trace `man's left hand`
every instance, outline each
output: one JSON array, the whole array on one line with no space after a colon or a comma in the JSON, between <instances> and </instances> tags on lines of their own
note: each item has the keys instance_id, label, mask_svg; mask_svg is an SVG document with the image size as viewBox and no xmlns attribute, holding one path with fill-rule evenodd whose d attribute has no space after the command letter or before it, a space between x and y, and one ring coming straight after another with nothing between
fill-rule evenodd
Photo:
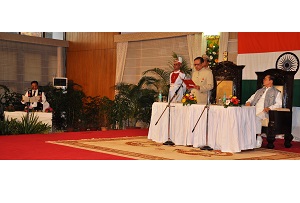
<instances>
[{"instance_id":1,"label":"man's left hand","mask_svg":"<svg viewBox=\"0 0 300 203\"><path fill-rule=\"evenodd\" d=\"M263 111L268 113L270 111L268 110L272 110L270 108L266 107L266 109L265 107Z\"/></svg>"}]
</instances>

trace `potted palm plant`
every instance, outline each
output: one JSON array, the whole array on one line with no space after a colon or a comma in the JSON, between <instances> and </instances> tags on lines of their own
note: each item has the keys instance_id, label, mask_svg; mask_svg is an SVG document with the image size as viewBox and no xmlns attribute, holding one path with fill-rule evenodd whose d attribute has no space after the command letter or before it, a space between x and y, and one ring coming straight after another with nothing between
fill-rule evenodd
<instances>
[{"instance_id":1,"label":"potted palm plant","mask_svg":"<svg viewBox=\"0 0 300 203\"><path fill-rule=\"evenodd\" d=\"M93 96L89 96L84 99L84 110L83 114L85 117L85 121L88 129L91 130L98 130L99 125L100 103L100 98L99 96L91 97Z\"/></svg>"},{"instance_id":2,"label":"potted palm plant","mask_svg":"<svg viewBox=\"0 0 300 203\"><path fill-rule=\"evenodd\" d=\"M145 84L147 84L149 88L151 88L158 92L162 90L162 95L166 97L168 96L170 84L169 83L170 78L170 74L173 70L173 65L174 59L178 58L178 55L174 52L173 51L172 58L172 59L168 61L168 67L166 70L159 68L150 69L143 72ZM182 64L180 70L185 73L188 78L191 74L191 70L188 66L187 61L183 58Z\"/></svg>"},{"instance_id":3,"label":"potted palm plant","mask_svg":"<svg viewBox=\"0 0 300 203\"><path fill-rule=\"evenodd\" d=\"M79 84L75 83L71 80L69 80L67 90L54 88L53 86L49 87L45 87L45 93L47 96L47 100L52 108L53 110L52 118L53 126L58 130L62 130L66 129L69 131L71 131L78 127L79 121L81 116L83 112L83 99L85 95L82 88Z\"/></svg>"},{"instance_id":4,"label":"potted palm plant","mask_svg":"<svg viewBox=\"0 0 300 203\"><path fill-rule=\"evenodd\" d=\"M69 80L67 89L67 93L65 95L65 112L67 124L67 128L76 128L78 127L78 123L80 116L83 112L83 100L85 96L85 95L81 86L81 85L78 84L73 82L74 81Z\"/></svg>"},{"instance_id":5,"label":"potted palm plant","mask_svg":"<svg viewBox=\"0 0 300 203\"><path fill-rule=\"evenodd\" d=\"M84 113L88 127L89 129L93 130L97 130L100 128L103 130L109 128L111 123L111 118L110 118L113 105L113 101L111 100L107 97L106 96L102 97L98 96L92 97L93 96L89 96L85 98L85 102Z\"/></svg>"},{"instance_id":6,"label":"potted palm plant","mask_svg":"<svg viewBox=\"0 0 300 203\"><path fill-rule=\"evenodd\" d=\"M107 97L105 96L101 98L100 103L100 126L102 131L106 130L112 127L113 126L111 126L113 122L112 119L112 110L114 102Z\"/></svg>"},{"instance_id":7,"label":"potted palm plant","mask_svg":"<svg viewBox=\"0 0 300 203\"><path fill-rule=\"evenodd\" d=\"M141 78L141 80L136 84L120 83L116 85L117 94L115 100L116 100L121 103L123 103L126 108L122 111L127 113L124 115L126 122L126 126L129 127L136 127L136 123L139 121L150 122L151 112L152 105L155 100L157 93L155 90L146 88L145 78Z\"/></svg>"}]
</instances>

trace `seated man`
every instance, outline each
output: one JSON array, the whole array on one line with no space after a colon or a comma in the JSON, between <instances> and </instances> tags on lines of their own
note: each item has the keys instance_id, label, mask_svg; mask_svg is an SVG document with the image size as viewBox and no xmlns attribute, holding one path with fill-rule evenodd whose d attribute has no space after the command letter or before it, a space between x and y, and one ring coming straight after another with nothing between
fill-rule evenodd
<instances>
[{"instance_id":1,"label":"seated man","mask_svg":"<svg viewBox=\"0 0 300 203\"><path fill-rule=\"evenodd\" d=\"M276 108L281 108L282 106L282 95L280 91L276 89L273 85L274 77L270 75L266 75L264 79L263 80L263 87L255 92L246 102L245 106L255 106L256 108L256 129L257 139L256 148L260 148L262 144L263 141L261 135L262 123L260 122L264 119L268 118L268 114L269 110L272 110Z\"/></svg>"}]
</instances>

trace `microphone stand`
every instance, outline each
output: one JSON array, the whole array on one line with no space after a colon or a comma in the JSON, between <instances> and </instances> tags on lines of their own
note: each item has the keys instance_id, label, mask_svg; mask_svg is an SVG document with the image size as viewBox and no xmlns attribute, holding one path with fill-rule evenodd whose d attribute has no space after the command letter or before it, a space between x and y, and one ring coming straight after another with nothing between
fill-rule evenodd
<instances>
[{"instance_id":1,"label":"microphone stand","mask_svg":"<svg viewBox=\"0 0 300 203\"><path fill-rule=\"evenodd\" d=\"M211 93L209 90L207 97L208 97L207 99L207 103L204 108L195 125L192 131L193 133L195 129L195 128L197 125L201 117L205 110L206 109L207 109L207 113L206 130L206 145L202 147L199 148L202 150L213 150L213 148L211 148L208 144L208 118L210 106L210 93ZM217 85L214 89L215 92L217 88L227 77L226 75Z\"/></svg>"},{"instance_id":2,"label":"microphone stand","mask_svg":"<svg viewBox=\"0 0 300 203\"><path fill-rule=\"evenodd\" d=\"M170 104L177 95L177 94L179 90L182 86L183 82L185 78L185 76L182 80L182 82L178 88L175 92L175 93L171 99L169 100L168 104L165 108L164 110L155 124L156 126L157 124L168 107L169 107L168 125L168 141L164 142L163 145L175 145L175 143L171 140L170 135L170 106L171 108Z\"/></svg>"},{"instance_id":3,"label":"microphone stand","mask_svg":"<svg viewBox=\"0 0 300 203\"><path fill-rule=\"evenodd\" d=\"M28 123L29 117L29 112L30 102L27 102L26 104L27 108L26 119L26 123ZM30 101L30 100L29 99L29 101Z\"/></svg>"},{"instance_id":4,"label":"microphone stand","mask_svg":"<svg viewBox=\"0 0 300 203\"><path fill-rule=\"evenodd\" d=\"M31 102L31 97L28 97L28 102L26 102L27 111L26 114L26 123L28 123L29 118L30 104L32 101Z\"/></svg>"},{"instance_id":5,"label":"microphone stand","mask_svg":"<svg viewBox=\"0 0 300 203\"><path fill-rule=\"evenodd\" d=\"M209 91L208 93L208 98L206 107L207 111L207 115L206 128L206 145L202 147L199 148L202 150L213 150L213 148L211 148L208 144L208 120L210 105L210 100L209 102L210 96Z\"/></svg>"}]
</instances>

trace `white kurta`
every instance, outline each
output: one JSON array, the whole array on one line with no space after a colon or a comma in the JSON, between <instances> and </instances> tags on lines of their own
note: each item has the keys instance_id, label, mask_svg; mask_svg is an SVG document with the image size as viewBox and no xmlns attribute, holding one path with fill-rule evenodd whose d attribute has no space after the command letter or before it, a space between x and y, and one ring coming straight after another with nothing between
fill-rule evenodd
<instances>
[{"instance_id":1,"label":"white kurta","mask_svg":"<svg viewBox=\"0 0 300 203\"><path fill-rule=\"evenodd\" d=\"M265 92L264 93L258 101L256 105L255 104L256 112L256 134L261 134L262 123L260 122L264 119L268 118L268 114L265 112L263 112L264 107L264 103L266 94L269 89L269 87L267 87ZM281 108L282 106L282 96L280 92L276 95L275 104L269 107L272 110L276 108ZM251 103L253 101L255 94L253 94L246 102L246 103L249 102Z\"/></svg>"},{"instance_id":2,"label":"white kurta","mask_svg":"<svg viewBox=\"0 0 300 203\"><path fill-rule=\"evenodd\" d=\"M213 76L212 71L208 69L202 68L202 69L198 71L194 71L192 75L192 79L195 84L199 86L200 86L200 90L194 89L191 90L191 93L195 95L197 100L197 103L200 104L207 104L208 102L208 92L213 89Z\"/></svg>"},{"instance_id":3,"label":"white kurta","mask_svg":"<svg viewBox=\"0 0 300 203\"><path fill-rule=\"evenodd\" d=\"M170 74L170 86L168 98L168 102L173 97L177 89L180 87L180 88L177 93L177 94L173 100L171 101L174 102L181 102L181 100L183 96L186 91L186 86L183 82L184 77L185 79L185 74L179 71L175 71ZM179 74L175 81L172 81L172 74L174 73L179 73Z\"/></svg>"}]
</instances>

